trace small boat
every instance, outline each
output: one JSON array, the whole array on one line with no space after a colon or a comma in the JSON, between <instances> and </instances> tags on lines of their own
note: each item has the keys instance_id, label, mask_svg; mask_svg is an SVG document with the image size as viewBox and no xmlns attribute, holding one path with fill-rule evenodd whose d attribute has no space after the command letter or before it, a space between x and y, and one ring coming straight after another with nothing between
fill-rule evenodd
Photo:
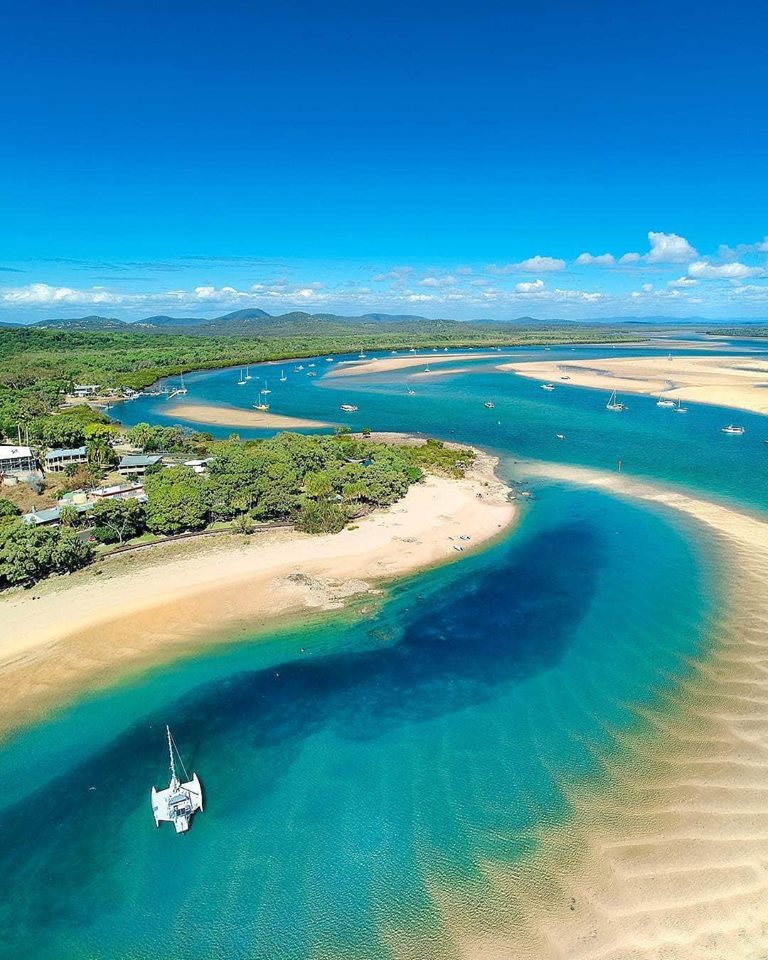
<instances>
[{"instance_id":1,"label":"small boat","mask_svg":"<svg viewBox=\"0 0 768 960\"><path fill-rule=\"evenodd\" d=\"M566 438L564 434L560 433L556 433L555 435L558 440L564 441Z\"/></svg>"},{"instance_id":2,"label":"small boat","mask_svg":"<svg viewBox=\"0 0 768 960\"><path fill-rule=\"evenodd\" d=\"M682 403L680 398L678 398L677 404L674 409L674 413L687 413L687 407L682 407Z\"/></svg>"},{"instance_id":3,"label":"small boat","mask_svg":"<svg viewBox=\"0 0 768 960\"><path fill-rule=\"evenodd\" d=\"M307 374L308 377L316 377L316 372L312 370L309 370Z\"/></svg>"},{"instance_id":4,"label":"small boat","mask_svg":"<svg viewBox=\"0 0 768 960\"><path fill-rule=\"evenodd\" d=\"M172 822L177 833L186 832L189 828L192 817L197 810L203 812L203 801L202 788L196 773L189 776L167 725L166 731L169 754L170 782L168 788L159 791L153 786L151 790L151 804L156 827L159 827L161 821ZM174 750L179 759L186 781L182 782L176 772Z\"/></svg>"},{"instance_id":5,"label":"small boat","mask_svg":"<svg viewBox=\"0 0 768 960\"><path fill-rule=\"evenodd\" d=\"M238 382L237 383L238 386L242 386L246 385L246 379L243 374L243 370L241 368L240 373L240 378Z\"/></svg>"},{"instance_id":6,"label":"small boat","mask_svg":"<svg viewBox=\"0 0 768 960\"><path fill-rule=\"evenodd\" d=\"M287 380L287 375L286 377L284 369L281 373L280 382L286 382Z\"/></svg>"},{"instance_id":7,"label":"small boat","mask_svg":"<svg viewBox=\"0 0 768 960\"><path fill-rule=\"evenodd\" d=\"M313 368L317 365L314 363L309 363L308 366L309 368Z\"/></svg>"},{"instance_id":8,"label":"small boat","mask_svg":"<svg viewBox=\"0 0 768 960\"><path fill-rule=\"evenodd\" d=\"M464 549L462 545L454 544L452 548L458 552L463 552Z\"/></svg>"},{"instance_id":9,"label":"small boat","mask_svg":"<svg viewBox=\"0 0 768 960\"><path fill-rule=\"evenodd\" d=\"M541 385L541 389L552 392L555 388L555 385L551 383L545 383Z\"/></svg>"},{"instance_id":10,"label":"small boat","mask_svg":"<svg viewBox=\"0 0 768 960\"><path fill-rule=\"evenodd\" d=\"M344 412L348 412L349 413L358 411L358 406L351 404L345 404L340 405L340 409Z\"/></svg>"},{"instance_id":11,"label":"small boat","mask_svg":"<svg viewBox=\"0 0 768 960\"><path fill-rule=\"evenodd\" d=\"M571 379L569 375L561 375L560 379L566 381Z\"/></svg>"},{"instance_id":12,"label":"small boat","mask_svg":"<svg viewBox=\"0 0 768 960\"><path fill-rule=\"evenodd\" d=\"M493 402L488 401L484 403L485 408L488 409L494 409L495 406Z\"/></svg>"},{"instance_id":13,"label":"small boat","mask_svg":"<svg viewBox=\"0 0 768 960\"><path fill-rule=\"evenodd\" d=\"M605 408L611 411L619 412L623 411L627 409L625 405L618 400L616 394L616 390L614 390L611 395L607 404Z\"/></svg>"},{"instance_id":14,"label":"small boat","mask_svg":"<svg viewBox=\"0 0 768 960\"><path fill-rule=\"evenodd\" d=\"M721 432L726 434L733 435L743 435L745 432L745 428L742 426L738 426L731 424L721 428Z\"/></svg>"},{"instance_id":15,"label":"small boat","mask_svg":"<svg viewBox=\"0 0 768 960\"><path fill-rule=\"evenodd\" d=\"M294 367L294 371L297 372L303 371L304 370L304 366L302 365L298 365Z\"/></svg>"},{"instance_id":16,"label":"small boat","mask_svg":"<svg viewBox=\"0 0 768 960\"><path fill-rule=\"evenodd\" d=\"M334 358L332 357L326 357L326 362L333 362Z\"/></svg>"},{"instance_id":17,"label":"small boat","mask_svg":"<svg viewBox=\"0 0 768 960\"><path fill-rule=\"evenodd\" d=\"M414 396L416 395L416 391L412 389L409 388L407 392L408 395L410 396Z\"/></svg>"},{"instance_id":18,"label":"small boat","mask_svg":"<svg viewBox=\"0 0 768 960\"><path fill-rule=\"evenodd\" d=\"M269 404L264 400L263 395L264 391L260 391L260 401L252 406L259 411L269 411Z\"/></svg>"},{"instance_id":19,"label":"small boat","mask_svg":"<svg viewBox=\"0 0 768 960\"><path fill-rule=\"evenodd\" d=\"M358 356L360 360L361 359L365 359L366 355L362 349L362 347Z\"/></svg>"},{"instance_id":20,"label":"small boat","mask_svg":"<svg viewBox=\"0 0 768 960\"><path fill-rule=\"evenodd\" d=\"M265 385L262 391L259 391L263 394L266 395L271 393L272 392L268 387L267 381L265 379Z\"/></svg>"},{"instance_id":21,"label":"small boat","mask_svg":"<svg viewBox=\"0 0 768 960\"><path fill-rule=\"evenodd\" d=\"M246 371L245 380L251 380L252 378L249 367L246 367Z\"/></svg>"},{"instance_id":22,"label":"small boat","mask_svg":"<svg viewBox=\"0 0 768 960\"><path fill-rule=\"evenodd\" d=\"M424 370L425 373L429 373L431 372L429 367L427 366Z\"/></svg>"},{"instance_id":23,"label":"small boat","mask_svg":"<svg viewBox=\"0 0 768 960\"><path fill-rule=\"evenodd\" d=\"M666 398L659 396L656 403L657 407L666 408L673 408L675 405L675 401L670 398Z\"/></svg>"},{"instance_id":24,"label":"small boat","mask_svg":"<svg viewBox=\"0 0 768 960\"><path fill-rule=\"evenodd\" d=\"M167 395L167 399L171 399L179 395L186 395L188 392L184 382L183 372L180 376L180 386L169 391Z\"/></svg>"}]
</instances>

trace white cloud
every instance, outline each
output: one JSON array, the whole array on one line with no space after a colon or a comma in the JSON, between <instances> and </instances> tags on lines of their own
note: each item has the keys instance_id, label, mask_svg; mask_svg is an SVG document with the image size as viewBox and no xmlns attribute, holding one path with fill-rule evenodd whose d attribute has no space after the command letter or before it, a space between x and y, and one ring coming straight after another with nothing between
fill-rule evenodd
<instances>
[{"instance_id":1,"label":"white cloud","mask_svg":"<svg viewBox=\"0 0 768 960\"><path fill-rule=\"evenodd\" d=\"M523 293L521 294L537 292L544 289L545 285L543 280L539 279L529 282L519 282L514 288L516 293Z\"/></svg>"},{"instance_id":2,"label":"white cloud","mask_svg":"<svg viewBox=\"0 0 768 960\"><path fill-rule=\"evenodd\" d=\"M576 258L575 263L579 265L611 266L615 264L615 257L609 253L605 253L597 255L593 255L590 253L586 252L581 254Z\"/></svg>"},{"instance_id":3,"label":"white cloud","mask_svg":"<svg viewBox=\"0 0 768 960\"><path fill-rule=\"evenodd\" d=\"M673 233L666 233L649 231L648 236L651 248L646 257L647 263L679 263L691 261L698 257L698 253L685 238Z\"/></svg>"},{"instance_id":4,"label":"white cloud","mask_svg":"<svg viewBox=\"0 0 768 960\"><path fill-rule=\"evenodd\" d=\"M629 252L622 255L618 260L619 264L624 265L638 263L641 259L641 255L636 252Z\"/></svg>"},{"instance_id":5,"label":"white cloud","mask_svg":"<svg viewBox=\"0 0 768 960\"><path fill-rule=\"evenodd\" d=\"M565 260L546 256L536 255L525 260L519 262L500 265L496 264L491 264L486 267L487 272L496 275L506 275L520 271L536 273L545 272L556 272L564 269L566 264Z\"/></svg>"},{"instance_id":6,"label":"white cloud","mask_svg":"<svg viewBox=\"0 0 768 960\"><path fill-rule=\"evenodd\" d=\"M418 282L418 286L427 287L440 288L454 286L457 282L456 278L451 275L437 276L439 275L428 275Z\"/></svg>"},{"instance_id":7,"label":"white cloud","mask_svg":"<svg viewBox=\"0 0 768 960\"><path fill-rule=\"evenodd\" d=\"M739 280L759 276L765 272L761 267L751 267L739 262L730 262L718 265L699 260L689 264L688 273L690 277L705 279L722 279Z\"/></svg>"},{"instance_id":8,"label":"white cloud","mask_svg":"<svg viewBox=\"0 0 768 960\"><path fill-rule=\"evenodd\" d=\"M698 284L698 280L683 276L675 280L669 281L667 285L670 288L685 288L695 286Z\"/></svg>"}]
</instances>

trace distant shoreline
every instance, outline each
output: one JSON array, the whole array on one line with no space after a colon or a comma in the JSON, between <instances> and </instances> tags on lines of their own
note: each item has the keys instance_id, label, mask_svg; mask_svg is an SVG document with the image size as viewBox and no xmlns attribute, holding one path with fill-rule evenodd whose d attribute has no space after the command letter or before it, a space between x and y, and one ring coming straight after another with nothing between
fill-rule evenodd
<instances>
[{"instance_id":1,"label":"distant shoreline","mask_svg":"<svg viewBox=\"0 0 768 960\"><path fill-rule=\"evenodd\" d=\"M303 613L338 608L351 596L379 593L382 582L462 557L457 545L467 553L503 534L514 522L517 508L508 500L509 488L495 476L496 459L481 452L463 479L428 476L391 507L376 511L336 535L312 536L286 531L228 538L220 537L165 545L104 560L72 575L44 581L29 590L17 589L0 598L3 629L0 639L0 675L4 692L0 708L0 736L36 721L56 706L114 683L120 677L189 655L213 642L248 637L276 623Z\"/></svg>"}]
</instances>

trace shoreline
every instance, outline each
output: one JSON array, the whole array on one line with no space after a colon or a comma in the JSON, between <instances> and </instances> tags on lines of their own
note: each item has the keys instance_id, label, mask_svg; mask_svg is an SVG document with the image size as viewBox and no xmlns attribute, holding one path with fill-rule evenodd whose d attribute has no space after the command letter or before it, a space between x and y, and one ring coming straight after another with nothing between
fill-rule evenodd
<instances>
[{"instance_id":1,"label":"shoreline","mask_svg":"<svg viewBox=\"0 0 768 960\"><path fill-rule=\"evenodd\" d=\"M621 734L619 757L600 756L601 774L597 781L565 784L565 794L573 812L563 824L539 826L529 838L533 850L510 870L498 863L483 864L485 904L506 922L481 933L453 902L450 922L471 932L461 954L475 960L496 960L513 956L518 960L661 960L700 960L704 957L752 960L768 952L768 932L763 909L768 892L768 845L766 841L765 784L768 777L768 686L764 666L768 656L768 519L644 481L588 468L526 461L519 464L519 475L595 488L680 513L707 543L711 576L722 585L723 613L702 626L709 643L704 657L689 662L687 672L658 706L639 711L637 729Z\"/></svg>"},{"instance_id":2,"label":"shoreline","mask_svg":"<svg viewBox=\"0 0 768 960\"><path fill-rule=\"evenodd\" d=\"M764 415L768 414L768 359L721 355L717 356L679 356L671 359L660 357L628 357L575 361L538 361L503 363L496 368L522 377L565 387L574 386L609 392L615 389L620 393L642 395L650 397L663 394L687 402L718 406ZM562 382L563 373L569 377L568 381Z\"/></svg>"},{"instance_id":3,"label":"shoreline","mask_svg":"<svg viewBox=\"0 0 768 960\"><path fill-rule=\"evenodd\" d=\"M510 490L494 473L498 459L477 450L478 458L462 480L429 475L390 507L375 511L336 535L313 536L284 530L252 537L205 538L194 545L181 542L104 559L72 575L43 581L28 590L17 588L0 598L0 615L4 627L0 645L0 675L5 693L0 704L0 738L36 720L67 701L105 688L128 674L180 658L202 648L255 635L281 619L343 608L350 598L380 595L385 582L462 558L454 548L462 534L472 538L460 544L468 554L495 540L514 524L519 509L506 498Z\"/></svg>"}]
</instances>

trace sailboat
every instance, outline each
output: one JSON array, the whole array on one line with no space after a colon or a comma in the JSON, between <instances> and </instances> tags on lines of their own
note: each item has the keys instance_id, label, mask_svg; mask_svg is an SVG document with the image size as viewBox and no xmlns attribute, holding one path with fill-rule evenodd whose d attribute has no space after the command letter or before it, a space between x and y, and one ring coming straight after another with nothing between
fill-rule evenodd
<instances>
[{"instance_id":1,"label":"sailboat","mask_svg":"<svg viewBox=\"0 0 768 960\"><path fill-rule=\"evenodd\" d=\"M250 374L250 370L248 366L247 365L246 370L245 380L250 380L252 379L252 375Z\"/></svg>"},{"instance_id":2,"label":"sailboat","mask_svg":"<svg viewBox=\"0 0 768 960\"><path fill-rule=\"evenodd\" d=\"M254 404L254 408L261 411L269 411L269 404L265 400L263 395L265 391L260 391L259 398L259 402Z\"/></svg>"},{"instance_id":3,"label":"sailboat","mask_svg":"<svg viewBox=\"0 0 768 960\"><path fill-rule=\"evenodd\" d=\"M180 386L171 390L167 395L167 399L171 399L176 396L180 395L184 395L188 392L184 382L183 371L180 375Z\"/></svg>"},{"instance_id":4,"label":"sailboat","mask_svg":"<svg viewBox=\"0 0 768 960\"><path fill-rule=\"evenodd\" d=\"M272 390L268 389L268 385L266 380L266 378L264 382L265 384L264 389L260 392L265 395L270 394Z\"/></svg>"},{"instance_id":5,"label":"sailboat","mask_svg":"<svg viewBox=\"0 0 768 960\"><path fill-rule=\"evenodd\" d=\"M673 399L666 397L659 396L656 405L663 408L671 408L675 406L675 403Z\"/></svg>"},{"instance_id":6,"label":"sailboat","mask_svg":"<svg viewBox=\"0 0 768 960\"><path fill-rule=\"evenodd\" d=\"M287 377L284 370L282 370L281 373L280 382L285 382L287 381Z\"/></svg>"},{"instance_id":7,"label":"sailboat","mask_svg":"<svg viewBox=\"0 0 768 960\"><path fill-rule=\"evenodd\" d=\"M613 411L620 412L627 409L624 404L617 400L616 390L614 389L610 396L608 403L606 405L606 409Z\"/></svg>"},{"instance_id":8,"label":"sailboat","mask_svg":"<svg viewBox=\"0 0 768 960\"><path fill-rule=\"evenodd\" d=\"M545 390L550 392L554 390L555 388L554 384L548 382L548 383L541 384L541 389Z\"/></svg>"},{"instance_id":9,"label":"sailboat","mask_svg":"<svg viewBox=\"0 0 768 960\"><path fill-rule=\"evenodd\" d=\"M153 786L151 790L151 804L156 827L159 827L161 821L168 821L174 824L177 833L186 832L189 828L192 817L197 810L203 811L202 787L196 773L189 776L167 725L166 731L169 754L170 782L168 788L159 791ZM186 779L183 783L177 775L175 764L174 751L177 755Z\"/></svg>"},{"instance_id":10,"label":"sailboat","mask_svg":"<svg viewBox=\"0 0 768 960\"><path fill-rule=\"evenodd\" d=\"M237 384L238 386L242 386L246 385L246 379L245 379L243 374L243 370L241 368L240 373L240 378Z\"/></svg>"},{"instance_id":11,"label":"sailboat","mask_svg":"<svg viewBox=\"0 0 768 960\"><path fill-rule=\"evenodd\" d=\"M677 404L674 409L674 413L687 413L687 407L683 407L682 404L681 398L678 398Z\"/></svg>"}]
</instances>

